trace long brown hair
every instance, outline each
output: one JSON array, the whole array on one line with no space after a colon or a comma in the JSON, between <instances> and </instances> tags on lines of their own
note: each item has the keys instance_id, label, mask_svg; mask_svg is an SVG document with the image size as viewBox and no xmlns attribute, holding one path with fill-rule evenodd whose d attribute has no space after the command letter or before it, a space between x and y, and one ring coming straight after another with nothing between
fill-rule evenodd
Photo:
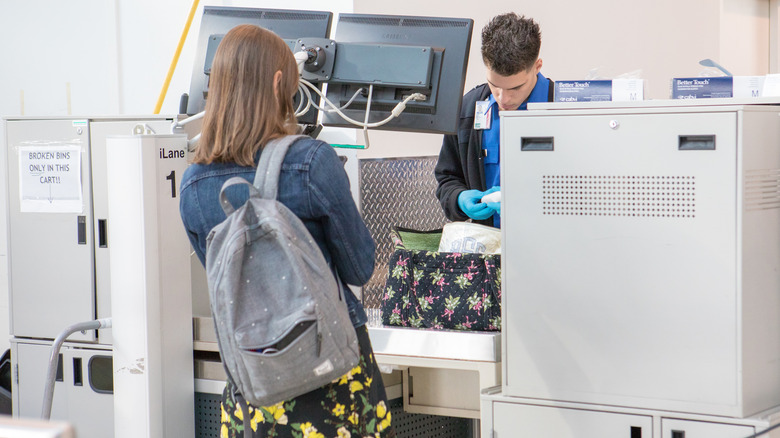
<instances>
[{"instance_id":1,"label":"long brown hair","mask_svg":"<svg viewBox=\"0 0 780 438\"><path fill-rule=\"evenodd\" d=\"M253 166L255 152L270 140L294 132L296 127L292 98L298 86L298 71L292 52L284 41L272 32L253 25L239 25L230 30L221 41L213 60L201 136L192 162L204 164L215 162L234 162L241 165ZM274 95L274 75L281 70L281 78Z\"/></svg>"}]
</instances>

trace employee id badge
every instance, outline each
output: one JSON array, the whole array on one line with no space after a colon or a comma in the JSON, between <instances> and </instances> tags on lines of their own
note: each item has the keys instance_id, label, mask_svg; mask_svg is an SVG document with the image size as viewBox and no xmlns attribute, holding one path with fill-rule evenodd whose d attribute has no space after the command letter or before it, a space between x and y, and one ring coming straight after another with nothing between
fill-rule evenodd
<instances>
[{"instance_id":1,"label":"employee id badge","mask_svg":"<svg viewBox=\"0 0 780 438\"><path fill-rule=\"evenodd\" d=\"M491 123L491 106L489 101L477 101L475 105L474 128L476 130L485 130L490 129Z\"/></svg>"}]
</instances>

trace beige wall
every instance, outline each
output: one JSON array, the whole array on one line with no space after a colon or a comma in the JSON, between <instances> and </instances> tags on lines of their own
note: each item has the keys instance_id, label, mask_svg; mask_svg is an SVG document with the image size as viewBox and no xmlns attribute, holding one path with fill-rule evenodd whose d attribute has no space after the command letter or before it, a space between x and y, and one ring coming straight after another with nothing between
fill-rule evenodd
<instances>
[{"instance_id":1,"label":"beige wall","mask_svg":"<svg viewBox=\"0 0 780 438\"><path fill-rule=\"evenodd\" d=\"M780 0L768 0L769 6L769 69L770 73L776 73L780 72L780 18Z\"/></svg>"},{"instance_id":2,"label":"beige wall","mask_svg":"<svg viewBox=\"0 0 780 438\"><path fill-rule=\"evenodd\" d=\"M373 0L355 0L355 12L366 13L468 17L475 21L466 85L467 90L484 81L484 70L479 52L481 29L492 16L507 11L512 11L532 17L540 23L543 36L542 50L543 74L555 80L584 79L591 69L598 68L599 75L609 78L637 70L646 81L645 99L663 99L669 96L669 82L672 77L695 76L703 69L697 62L703 58L712 58L736 75L762 75L769 72L770 0L597 0L583 1L561 0L531 1L527 0L462 2L435 0L395 0L391 2L377 2ZM371 148L361 153L361 157L437 155L441 142L441 135L376 132L370 132Z\"/></svg>"}]
</instances>

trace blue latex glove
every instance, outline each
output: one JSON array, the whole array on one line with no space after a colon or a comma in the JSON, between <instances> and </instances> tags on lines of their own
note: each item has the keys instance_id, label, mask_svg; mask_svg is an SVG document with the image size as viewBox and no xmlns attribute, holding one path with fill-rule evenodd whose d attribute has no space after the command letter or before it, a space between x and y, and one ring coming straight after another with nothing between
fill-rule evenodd
<instances>
[{"instance_id":1,"label":"blue latex glove","mask_svg":"<svg viewBox=\"0 0 780 438\"><path fill-rule=\"evenodd\" d=\"M484 192L477 190L465 190L458 195L458 200L457 200L459 208L469 217L476 220L484 220L489 218L496 212L486 204L481 203L481 198L488 192Z\"/></svg>"}]
</instances>

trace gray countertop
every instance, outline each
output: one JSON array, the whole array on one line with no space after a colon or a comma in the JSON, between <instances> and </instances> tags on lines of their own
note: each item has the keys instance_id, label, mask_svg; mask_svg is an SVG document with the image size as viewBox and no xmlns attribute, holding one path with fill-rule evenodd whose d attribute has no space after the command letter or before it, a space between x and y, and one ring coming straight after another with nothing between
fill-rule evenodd
<instances>
[{"instance_id":1,"label":"gray countertop","mask_svg":"<svg viewBox=\"0 0 780 438\"><path fill-rule=\"evenodd\" d=\"M369 327L369 333L375 355L383 355L402 356L437 359L489 362L501 362L501 341L500 332L474 332L439 330L431 330L397 327ZM194 339L194 349L202 351L218 351L212 320L210 317L194 317L193 321Z\"/></svg>"}]
</instances>

